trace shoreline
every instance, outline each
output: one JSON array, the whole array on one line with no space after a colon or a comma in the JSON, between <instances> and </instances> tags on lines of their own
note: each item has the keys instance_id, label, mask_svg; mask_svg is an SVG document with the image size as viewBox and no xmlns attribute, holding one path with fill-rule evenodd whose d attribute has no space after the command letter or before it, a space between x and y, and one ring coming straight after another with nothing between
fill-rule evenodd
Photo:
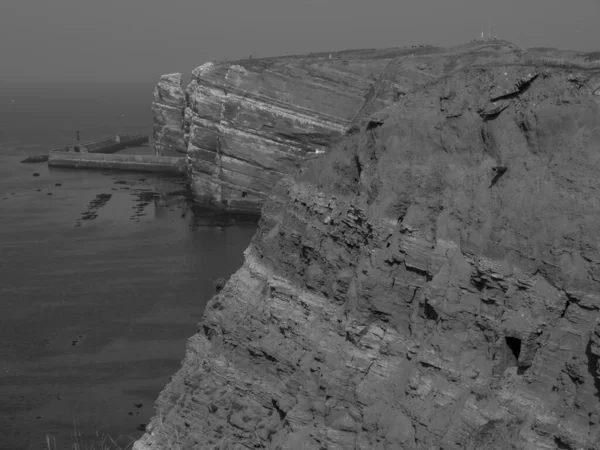
<instances>
[{"instance_id":1,"label":"shoreline","mask_svg":"<svg viewBox=\"0 0 600 450\"><path fill-rule=\"evenodd\" d=\"M0 319L0 336L5 344L0 352L0 395L4 400L0 408L0 449L44 448L46 434L56 438L57 448L69 448L74 419L83 437L105 432L115 439L120 435L136 438L142 435L141 425L149 422L157 394L180 365L187 339L194 334L207 302L214 293L213 279L231 275L242 263L242 255L256 229L256 223L233 221L215 212L208 214L190 203L188 188L182 178L161 175L104 171L76 171L48 167L41 164L20 164L22 156L40 147L30 146L26 152L2 144L0 158L6 176L0 183L0 248L9 264L1 265L0 307L10 312Z\"/></svg>"}]
</instances>

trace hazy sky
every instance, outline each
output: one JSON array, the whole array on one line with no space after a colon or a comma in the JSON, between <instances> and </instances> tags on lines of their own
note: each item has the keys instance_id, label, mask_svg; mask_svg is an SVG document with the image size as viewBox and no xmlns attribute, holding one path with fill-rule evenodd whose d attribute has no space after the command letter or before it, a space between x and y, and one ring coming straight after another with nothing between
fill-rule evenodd
<instances>
[{"instance_id":1,"label":"hazy sky","mask_svg":"<svg viewBox=\"0 0 600 450\"><path fill-rule=\"evenodd\" d=\"M162 73L181 72L188 76L192 69L208 60L285 54L360 48L390 47L416 44L451 45L463 43L479 36L483 27L487 30L489 18L493 20L495 34L522 46L547 46L588 51L600 50L600 0L295 0L0 0L0 81L24 77L31 79L90 79L139 78L156 80Z\"/></svg>"}]
</instances>

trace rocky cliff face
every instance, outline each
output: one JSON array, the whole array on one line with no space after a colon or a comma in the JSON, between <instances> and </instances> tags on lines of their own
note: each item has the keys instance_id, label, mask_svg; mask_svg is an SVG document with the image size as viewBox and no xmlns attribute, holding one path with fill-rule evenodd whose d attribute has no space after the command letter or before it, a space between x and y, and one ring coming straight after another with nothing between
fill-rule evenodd
<instances>
[{"instance_id":1,"label":"rocky cliff face","mask_svg":"<svg viewBox=\"0 0 600 450\"><path fill-rule=\"evenodd\" d=\"M258 212L269 192L282 176L298 168L304 160L325 151L331 142L342 135L373 92L371 88L387 66L399 56L414 53L414 49L348 51L302 56L247 60L230 63L206 63L193 71L192 78L184 93L180 74L164 75L157 86L153 105L155 146L158 154L170 151L187 153L190 169L191 185L197 201L211 203L229 210ZM436 52L435 48L425 48L419 52ZM388 89L397 88L387 83Z\"/></svg>"},{"instance_id":2,"label":"rocky cliff face","mask_svg":"<svg viewBox=\"0 0 600 450\"><path fill-rule=\"evenodd\" d=\"M183 156L187 150L187 145L184 140L183 124L185 101L185 94L182 85L182 75L178 73L162 76L157 85L154 92L154 100L152 104L153 122L153 136L155 151L158 156Z\"/></svg>"},{"instance_id":3,"label":"rocky cliff face","mask_svg":"<svg viewBox=\"0 0 600 450\"><path fill-rule=\"evenodd\" d=\"M283 178L264 206L259 230L246 252L245 264L209 303L198 331L189 341L185 361L157 400L155 417L135 450L178 448L219 449L590 449L600 449L600 209L598 180L600 176L600 67L593 55L526 53L506 42L467 45L433 55L402 58L389 66L349 134L293 177ZM385 87L411 73L430 78L398 96Z\"/></svg>"}]
</instances>

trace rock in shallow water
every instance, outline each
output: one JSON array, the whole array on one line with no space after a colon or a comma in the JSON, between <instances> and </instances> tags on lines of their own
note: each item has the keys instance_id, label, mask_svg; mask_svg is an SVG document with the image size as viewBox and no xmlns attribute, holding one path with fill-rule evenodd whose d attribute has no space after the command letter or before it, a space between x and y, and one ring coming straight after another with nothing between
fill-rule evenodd
<instances>
[{"instance_id":1,"label":"rock in shallow water","mask_svg":"<svg viewBox=\"0 0 600 450\"><path fill-rule=\"evenodd\" d=\"M21 163L34 163L47 162L49 158L49 155L34 155L36 156L32 156L28 157L21 161Z\"/></svg>"},{"instance_id":2,"label":"rock in shallow water","mask_svg":"<svg viewBox=\"0 0 600 450\"><path fill-rule=\"evenodd\" d=\"M492 118L479 116L480 107L489 101L490 86L511 71L531 73L535 60L523 61L520 51L503 40L451 49L437 55L400 59L386 69L386 79L397 83L414 71L427 72L431 82L408 90L393 107L385 107L393 91L380 90L356 120L357 130L293 177L284 177L263 207L260 227L245 255L245 264L209 303L198 333L189 340L185 360L157 400L157 413L144 436L133 447L139 450L168 448L168 442L184 448L357 449L591 449L600 448L600 337L600 214L598 180L600 176L600 104L587 85L574 89L564 62L556 65L544 54L544 74L508 100L509 105ZM585 76L595 87L600 75L588 69ZM508 168L495 183L493 167ZM382 105L386 108L372 121L369 116Z\"/></svg>"}]
</instances>

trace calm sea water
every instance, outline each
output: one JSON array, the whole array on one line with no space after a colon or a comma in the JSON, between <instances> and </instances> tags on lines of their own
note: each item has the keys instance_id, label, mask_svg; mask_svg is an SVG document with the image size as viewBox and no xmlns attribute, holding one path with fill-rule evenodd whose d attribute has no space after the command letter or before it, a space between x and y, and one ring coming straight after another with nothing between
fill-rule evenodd
<instances>
[{"instance_id":1,"label":"calm sea water","mask_svg":"<svg viewBox=\"0 0 600 450\"><path fill-rule=\"evenodd\" d=\"M71 85L4 86L0 88L0 450L46 449L46 435L55 440L58 448L69 448L74 428L85 437L104 431L123 443L140 436L153 411L153 403L168 378L179 368L187 340L195 331L207 300L214 294L212 279L230 276L242 263L242 254L257 226L250 221L234 221L192 208L184 179L157 175L48 168L46 164L20 164L20 159L72 143L76 129L80 130L84 141L122 132L151 133L152 84L140 86L79 84ZM141 153L152 152L150 147L128 150Z\"/></svg>"}]
</instances>

